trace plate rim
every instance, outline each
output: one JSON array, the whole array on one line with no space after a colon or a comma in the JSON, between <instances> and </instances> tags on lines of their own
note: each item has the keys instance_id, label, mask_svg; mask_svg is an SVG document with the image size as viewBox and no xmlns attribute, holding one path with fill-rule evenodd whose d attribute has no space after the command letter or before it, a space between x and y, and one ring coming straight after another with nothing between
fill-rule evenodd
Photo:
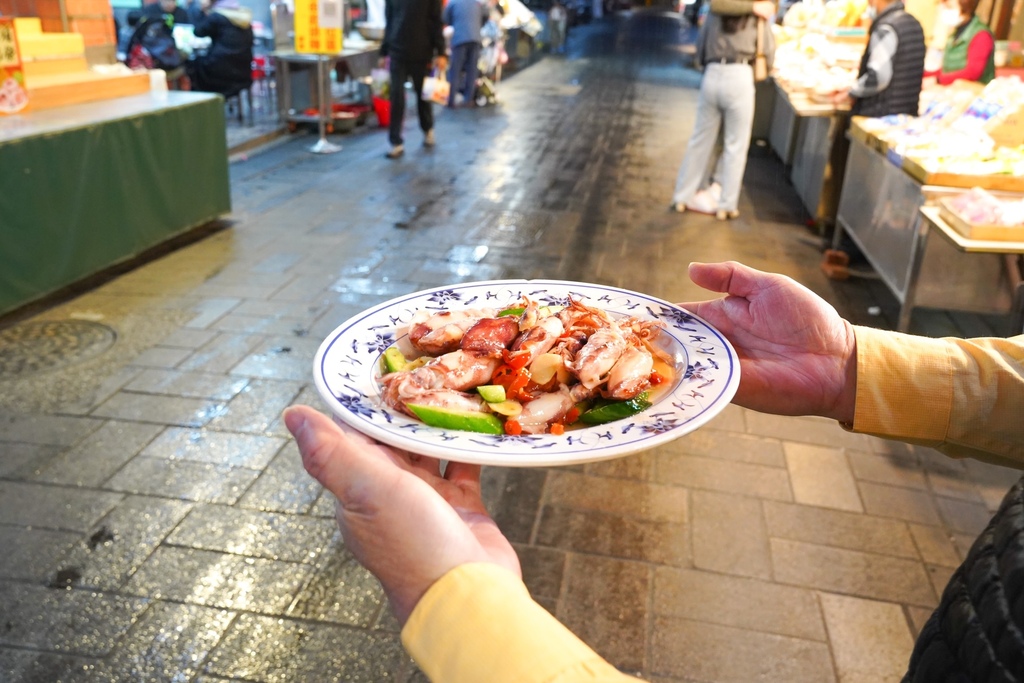
<instances>
[{"instance_id":1,"label":"plate rim","mask_svg":"<svg viewBox=\"0 0 1024 683\"><path fill-rule=\"evenodd\" d=\"M326 402L335 421L391 447L424 456L473 464L512 467L539 467L568 466L602 461L626 456L662 445L697 430L719 415L732 401L740 382L739 358L732 344L720 330L689 310L655 296L611 285L545 278L523 279L522 278L472 281L428 287L394 297L356 313L340 323L322 340L313 359L313 378L319 397ZM481 450L476 453L445 451L444 446L420 441L371 422L359 420L343 407L326 384L323 371L324 359L343 332L365 319L405 301L447 290L490 287L539 286L598 288L634 297L685 313L712 331L727 352L731 367L725 388L711 405L679 427L655 434L646 439L589 448L576 457L565 452L551 458L544 458L535 450L527 454L502 450L503 456L488 458ZM596 425L584 429L593 430L607 425ZM398 415L399 419L415 420ZM474 432L459 432L471 436ZM534 435L542 438L549 435Z\"/></svg>"}]
</instances>

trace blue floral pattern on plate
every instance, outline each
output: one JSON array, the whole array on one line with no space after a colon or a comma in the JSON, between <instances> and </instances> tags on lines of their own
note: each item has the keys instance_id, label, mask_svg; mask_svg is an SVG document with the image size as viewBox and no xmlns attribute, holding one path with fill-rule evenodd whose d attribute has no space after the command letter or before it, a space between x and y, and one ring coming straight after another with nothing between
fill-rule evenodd
<instances>
[{"instance_id":1,"label":"blue floral pattern on plate","mask_svg":"<svg viewBox=\"0 0 1024 683\"><path fill-rule=\"evenodd\" d=\"M384 443L412 452L441 459L500 466L553 466L598 461L642 451L678 438L706 424L730 403L739 382L739 364L735 351L723 335L705 321L670 303L639 293L607 286L551 280L507 280L458 284L412 293L383 303L354 316L335 329L322 343L314 360L314 378L317 389L338 420ZM616 315L663 321L664 329L658 339L661 349L675 359L675 376L669 385L656 388L653 407L633 417L598 426L570 429L561 435L498 436L433 428L390 409L382 402L378 382L382 352L402 336L413 315L420 309L437 310L490 307L500 309L516 303L523 294L546 305L564 304L571 297Z\"/></svg>"}]
</instances>

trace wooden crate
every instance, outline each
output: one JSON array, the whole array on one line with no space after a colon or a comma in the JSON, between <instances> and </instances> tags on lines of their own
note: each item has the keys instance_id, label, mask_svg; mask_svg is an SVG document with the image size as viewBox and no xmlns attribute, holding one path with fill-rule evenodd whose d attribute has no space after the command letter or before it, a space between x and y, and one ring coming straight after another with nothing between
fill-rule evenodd
<instances>
[{"instance_id":1,"label":"wooden crate","mask_svg":"<svg viewBox=\"0 0 1024 683\"><path fill-rule=\"evenodd\" d=\"M954 209L950 207L948 199L944 198L939 201L940 209L940 215L947 224L966 238L978 240L1003 241L1012 241L1017 242L1024 241L1024 226L984 225L979 225L968 222L956 213Z\"/></svg>"},{"instance_id":2,"label":"wooden crate","mask_svg":"<svg viewBox=\"0 0 1024 683\"><path fill-rule=\"evenodd\" d=\"M148 72L124 74L102 74L89 71L75 73L40 76L31 80L28 85L30 102L34 110L44 109L146 93L150 91L150 77Z\"/></svg>"},{"instance_id":3,"label":"wooden crate","mask_svg":"<svg viewBox=\"0 0 1024 683\"><path fill-rule=\"evenodd\" d=\"M938 172L931 172L924 167L920 161L910 156L905 156L903 160L902 167L905 172L923 184L970 189L974 187L978 187L989 190L1013 192L1024 192L1024 177L1006 174L978 176Z\"/></svg>"}]
</instances>

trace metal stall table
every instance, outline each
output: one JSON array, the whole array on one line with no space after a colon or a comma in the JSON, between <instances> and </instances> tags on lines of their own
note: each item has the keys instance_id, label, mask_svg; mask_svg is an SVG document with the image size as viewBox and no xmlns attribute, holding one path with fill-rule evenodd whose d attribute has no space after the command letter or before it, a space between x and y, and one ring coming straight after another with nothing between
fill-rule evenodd
<instances>
[{"instance_id":1,"label":"metal stall table","mask_svg":"<svg viewBox=\"0 0 1024 683\"><path fill-rule=\"evenodd\" d=\"M847 144L845 134L849 118L847 111L837 109L832 103L815 103L803 95L791 93L776 83L777 89L769 132L769 141L773 149L787 167L789 177L803 204L823 235L834 222L846 164Z\"/></svg>"},{"instance_id":2,"label":"metal stall table","mask_svg":"<svg viewBox=\"0 0 1024 683\"><path fill-rule=\"evenodd\" d=\"M942 197L961 192L962 188L926 185L906 172L897 159L888 157L854 137L850 145L845 177L856 181L844 184L839 203L832 247L839 248L844 233L850 237L901 304L897 330L908 331L914 307L1001 313L1013 311L1015 282L1020 279L1003 255L1024 252L1013 247L1018 243L984 243L959 237L930 207ZM933 226L948 239L928 239Z\"/></svg>"},{"instance_id":3,"label":"metal stall table","mask_svg":"<svg viewBox=\"0 0 1024 683\"><path fill-rule=\"evenodd\" d=\"M276 64L277 87L279 95L280 115L292 131L300 123L319 123L325 126L328 132L333 132L334 120L330 105L331 74L340 63L345 63L353 79L367 76L378 60L379 45L356 48L344 48L340 53L325 55L298 53L290 50L276 51L271 54ZM315 110L316 114L307 114L308 110Z\"/></svg>"}]
</instances>

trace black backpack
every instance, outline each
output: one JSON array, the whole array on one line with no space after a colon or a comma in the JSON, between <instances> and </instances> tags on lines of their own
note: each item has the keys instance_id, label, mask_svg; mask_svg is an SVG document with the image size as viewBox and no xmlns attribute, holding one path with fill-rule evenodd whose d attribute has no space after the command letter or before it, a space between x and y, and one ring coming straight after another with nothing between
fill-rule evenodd
<instances>
[{"instance_id":1,"label":"black backpack","mask_svg":"<svg viewBox=\"0 0 1024 683\"><path fill-rule=\"evenodd\" d=\"M129 42L126 51L125 63L132 68L162 69L168 72L183 66L184 60L175 42L170 24L164 19L143 18Z\"/></svg>"}]
</instances>

